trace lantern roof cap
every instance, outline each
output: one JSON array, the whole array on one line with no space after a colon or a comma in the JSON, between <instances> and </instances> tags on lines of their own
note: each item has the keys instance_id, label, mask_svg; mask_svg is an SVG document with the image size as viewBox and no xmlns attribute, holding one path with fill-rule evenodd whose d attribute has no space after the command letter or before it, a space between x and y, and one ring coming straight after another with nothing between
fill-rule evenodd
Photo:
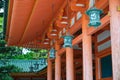
<instances>
[{"instance_id":1,"label":"lantern roof cap","mask_svg":"<svg viewBox=\"0 0 120 80\"><path fill-rule=\"evenodd\" d=\"M66 37L70 37L74 38L73 34L72 36L68 31L66 34L67 35L62 36L62 38Z\"/></svg>"},{"instance_id":2,"label":"lantern roof cap","mask_svg":"<svg viewBox=\"0 0 120 80\"><path fill-rule=\"evenodd\" d=\"M56 51L53 47L50 49L50 53L52 51Z\"/></svg>"},{"instance_id":3,"label":"lantern roof cap","mask_svg":"<svg viewBox=\"0 0 120 80\"><path fill-rule=\"evenodd\" d=\"M62 37L62 38L69 37L74 38L74 36L70 35L65 35L63 36Z\"/></svg>"},{"instance_id":4,"label":"lantern roof cap","mask_svg":"<svg viewBox=\"0 0 120 80\"><path fill-rule=\"evenodd\" d=\"M88 16L90 12L93 11L97 11L101 14L104 12L100 9L95 8L97 7L93 7L89 9L86 11L86 13Z\"/></svg>"}]
</instances>

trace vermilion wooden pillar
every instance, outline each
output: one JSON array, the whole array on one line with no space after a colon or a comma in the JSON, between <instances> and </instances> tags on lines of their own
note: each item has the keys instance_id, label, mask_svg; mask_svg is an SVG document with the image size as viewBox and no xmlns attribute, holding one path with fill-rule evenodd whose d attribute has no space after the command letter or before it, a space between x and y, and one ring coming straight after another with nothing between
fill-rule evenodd
<instances>
[{"instance_id":1,"label":"vermilion wooden pillar","mask_svg":"<svg viewBox=\"0 0 120 80\"><path fill-rule=\"evenodd\" d=\"M110 25L111 35L111 39L112 53L112 59L113 73L113 80L120 80L120 11L117 11L117 7L120 6L120 0L109 0L109 4L110 8L109 7L110 11Z\"/></svg>"},{"instance_id":2,"label":"vermilion wooden pillar","mask_svg":"<svg viewBox=\"0 0 120 80\"><path fill-rule=\"evenodd\" d=\"M61 80L61 55L60 57L56 51L56 53L55 66L55 80ZM58 50L60 49L60 46L56 43L55 45L55 49Z\"/></svg>"},{"instance_id":3,"label":"vermilion wooden pillar","mask_svg":"<svg viewBox=\"0 0 120 80\"><path fill-rule=\"evenodd\" d=\"M74 67L73 54L73 49L68 47L66 49L66 80L74 80Z\"/></svg>"},{"instance_id":4,"label":"vermilion wooden pillar","mask_svg":"<svg viewBox=\"0 0 120 80\"><path fill-rule=\"evenodd\" d=\"M48 61L47 74L47 80L52 80L52 63L50 59L48 57Z\"/></svg>"},{"instance_id":5,"label":"vermilion wooden pillar","mask_svg":"<svg viewBox=\"0 0 120 80\"><path fill-rule=\"evenodd\" d=\"M88 19L87 21L86 16L87 15L83 14L82 21L82 32L83 40L82 38L83 45L82 43L83 49L83 80L93 80L93 76L92 63L92 45L91 36L89 35L87 35L88 30L87 32L88 28Z\"/></svg>"}]
</instances>

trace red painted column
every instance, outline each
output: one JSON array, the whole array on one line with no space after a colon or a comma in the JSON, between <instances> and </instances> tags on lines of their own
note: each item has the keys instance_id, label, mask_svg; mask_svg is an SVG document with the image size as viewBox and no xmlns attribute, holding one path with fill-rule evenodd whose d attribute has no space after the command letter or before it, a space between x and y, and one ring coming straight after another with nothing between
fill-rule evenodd
<instances>
[{"instance_id":1,"label":"red painted column","mask_svg":"<svg viewBox=\"0 0 120 80\"><path fill-rule=\"evenodd\" d=\"M48 57L48 61L47 74L47 80L52 80L52 63L50 59Z\"/></svg>"},{"instance_id":2,"label":"red painted column","mask_svg":"<svg viewBox=\"0 0 120 80\"><path fill-rule=\"evenodd\" d=\"M61 57L57 54L56 53L55 66L55 80L61 80Z\"/></svg>"},{"instance_id":3,"label":"red painted column","mask_svg":"<svg viewBox=\"0 0 120 80\"><path fill-rule=\"evenodd\" d=\"M74 80L74 67L73 54L73 49L68 47L66 49L66 80Z\"/></svg>"},{"instance_id":4,"label":"red painted column","mask_svg":"<svg viewBox=\"0 0 120 80\"><path fill-rule=\"evenodd\" d=\"M83 80L93 80L93 76L92 63L92 45L91 36L89 35L87 35L88 30L87 32L88 28L88 20L86 19L86 15L84 14L82 18L82 32L83 40L82 38L83 45L82 43L83 49Z\"/></svg>"},{"instance_id":5,"label":"red painted column","mask_svg":"<svg viewBox=\"0 0 120 80\"><path fill-rule=\"evenodd\" d=\"M111 36L111 40L112 54L112 61L113 75L113 80L120 80L120 11L117 11L118 5L120 8L120 0L109 0L109 4L110 14L110 26Z\"/></svg>"},{"instance_id":6,"label":"red painted column","mask_svg":"<svg viewBox=\"0 0 120 80\"><path fill-rule=\"evenodd\" d=\"M56 51L55 65L55 80L61 80L62 76L61 78L61 55L60 57ZM55 47L55 49L58 50L60 49L60 47L56 42Z\"/></svg>"}]
</instances>

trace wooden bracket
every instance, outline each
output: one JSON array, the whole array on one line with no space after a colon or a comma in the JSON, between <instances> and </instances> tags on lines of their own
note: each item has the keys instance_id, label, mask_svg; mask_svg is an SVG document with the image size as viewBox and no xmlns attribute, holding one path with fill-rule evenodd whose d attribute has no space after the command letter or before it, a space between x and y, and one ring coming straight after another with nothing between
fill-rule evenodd
<instances>
[{"instance_id":1,"label":"wooden bracket","mask_svg":"<svg viewBox=\"0 0 120 80\"><path fill-rule=\"evenodd\" d=\"M118 10L120 13L120 6L118 6L117 8L117 12Z\"/></svg>"},{"instance_id":2,"label":"wooden bracket","mask_svg":"<svg viewBox=\"0 0 120 80\"><path fill-rule=\"evenodd\" d=\"M108 16L110 16L110 11L108 11Z\"/></svg>"}]
</instances>

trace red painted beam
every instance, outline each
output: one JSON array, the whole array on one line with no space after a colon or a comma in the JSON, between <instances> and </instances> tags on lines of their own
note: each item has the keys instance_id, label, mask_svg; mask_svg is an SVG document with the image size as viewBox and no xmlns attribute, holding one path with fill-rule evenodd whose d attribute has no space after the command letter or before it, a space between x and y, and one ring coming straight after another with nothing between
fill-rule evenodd
<instances>
[{"instance_id":1,"label":"red painted beam","mask_svg":"<svg viewBox=\"0 0 120 80\"><path fill-rule=\"evenodd\" d=\"M95 5L97 8L102 9L103 9L109 5L109 0L102 0L98 1Z\"/></svg>"},{"instance_id":2,"label":"red painted beam","mask_svg":"<svg viewBox=\"0 0 120 80\"><path fill-rule=\"evenodd\" d=\"M78 36L73 40L72 45L75 45L81 42L82 40L82 34Z\"/></svg>"},{"instance_id":3,"label":"red painted beam","mask_svg":"<svg viewBox=\"0 0 120 80\"><path fill-rule=\"evenodd\" d=\"M82 20L80 19L71 27L70 32L72 34L73 34L79 30L80 28L81 30L81 24Z\"/></svg>"}]
</instances>

